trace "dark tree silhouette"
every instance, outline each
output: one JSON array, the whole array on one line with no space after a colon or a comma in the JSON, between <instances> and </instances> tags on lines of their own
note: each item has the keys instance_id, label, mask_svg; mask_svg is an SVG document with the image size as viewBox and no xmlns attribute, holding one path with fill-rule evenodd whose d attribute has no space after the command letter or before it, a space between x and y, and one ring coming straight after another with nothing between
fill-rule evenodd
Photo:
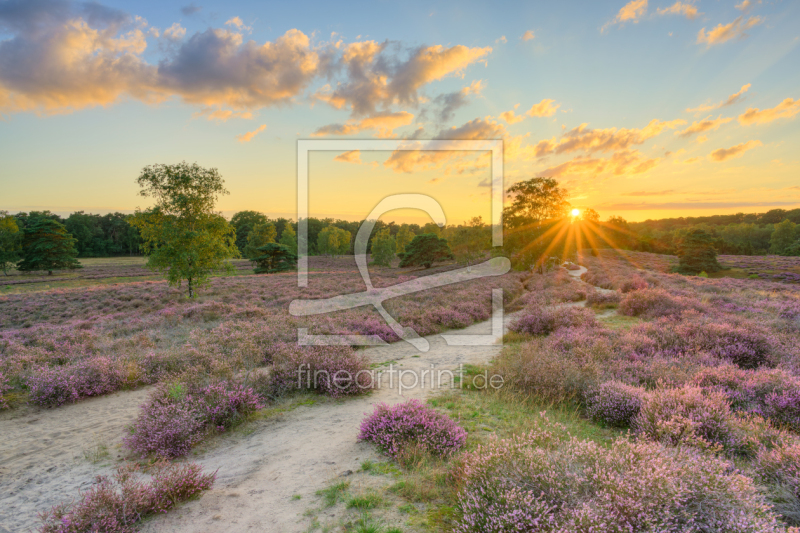
<instances>
[{"instance_id":1,"label":"dark tree silhouette","mask_svg":"<svg viewBox=\"0 0 800 533\"><path fill-rule=\"evenodd\" d=\"M420 265L426 268L430 268L434 262L454 258L446 239L439 238L437 235L430 233L415 236L409 245L406 246L405 251L402 255L400 265L401 268Z\"/></svg>"}]
</instances>

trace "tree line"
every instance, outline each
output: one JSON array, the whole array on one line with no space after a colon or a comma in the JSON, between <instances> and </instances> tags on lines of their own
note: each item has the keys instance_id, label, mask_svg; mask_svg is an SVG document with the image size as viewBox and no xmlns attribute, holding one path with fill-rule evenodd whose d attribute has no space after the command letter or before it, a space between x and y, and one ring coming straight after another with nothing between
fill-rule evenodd
<instances>
[{"instance_id":1,"label":"tree line","mask_svg":"<svg viewBox=\"0 0 800 533\"><path fill-rule=\"evenodd\" d=\"M774 209L765 213L757 214L746 214L720 215L701 217L673 218L630 223L618 217L613 217L608 221L616 235L618 247L634 250L667 254L675 254L685 236L696 230L701 230L709 235L714 246L718 253L736 255L763 255L770 254L786 256L800 256L800 209L788 210Z\"/></svg>"}]
</instances>

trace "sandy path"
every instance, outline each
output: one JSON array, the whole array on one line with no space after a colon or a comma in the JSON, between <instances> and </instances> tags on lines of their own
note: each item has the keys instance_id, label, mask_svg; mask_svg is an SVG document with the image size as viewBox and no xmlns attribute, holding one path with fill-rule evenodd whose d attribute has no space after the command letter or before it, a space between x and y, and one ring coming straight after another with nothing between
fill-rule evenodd
<instances>
[{"instance_id":1,"label":"sandy path","mask_svg":"<svg viewBox=\"0 0 800 533\"><path fill-rule=\"evenodd\" d=\"M35 525L38 513L75 496L78 488L88 488L97 474L108 473L110 468L90 463L83 455L99 443L106 444L110 453L116 456L123 429L135 419L139 406L146 398L150 388L143 388L135 391L117 393L107 396L89 399L75 404L47 410L37 410L19 417L0 421L0 507L0 533L29 531Z\"/></svg>"}]
</instances>

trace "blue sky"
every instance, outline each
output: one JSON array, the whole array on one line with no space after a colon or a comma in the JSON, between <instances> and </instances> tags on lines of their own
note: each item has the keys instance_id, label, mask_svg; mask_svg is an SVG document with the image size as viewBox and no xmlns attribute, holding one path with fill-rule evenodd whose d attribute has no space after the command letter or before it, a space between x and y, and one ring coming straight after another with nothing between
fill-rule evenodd
<instances>
[{"instance_id":1,"label":"blue sky","mask_svg":"<svg viewBox=\"0 0 800 533\"><path fill-rule=\"evenodd\" d=\"M554 176L570 191L573 204L629 219L756 211L800 205L800 133L797 116L800 112L800 2L679 1L474 3L388 2L338 3L324 2L109 2L87 4L60 0L0 0L0 209L107 212L141 206L134 180L144 165L185 160L219 168L231 192L218 206L225 213L249 209L291 217L295 208L295 146L300 138L504 138L506 184L533 176ZM432 160L413 153L393 167L390 153L338 155L326 153L312 157L312 214L360 218L385 194L414 191L439 198L452 223L480 214L488 219L487 157L460 153Z\"/></svg>"}]
</instances>

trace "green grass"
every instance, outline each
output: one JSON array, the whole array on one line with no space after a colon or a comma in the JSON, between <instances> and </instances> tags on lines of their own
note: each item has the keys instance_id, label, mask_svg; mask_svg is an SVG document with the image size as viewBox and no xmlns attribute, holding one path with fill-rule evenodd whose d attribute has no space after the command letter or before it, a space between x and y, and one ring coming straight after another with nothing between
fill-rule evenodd
<instances>
[{"instance_id":1,"label":"green grass","mask_svg":"<svg viewBox=\"0 0 800 533\"><path fill-rule=\"evenodd\" d=\"M381 506L384 504L384 500L381 495L375 492L367 492L367 493L350 497L347 501L346 508L364 510L373 509Z\"/></svg>"},{"instance_id":2,"label":"green grass","mask_svg":"<svg viewBox=\"0 0 800 533\"><path fill-rule=\"evenodd\" d=\"M361 463L361 470L369 473L373 475L399 474L400 472L399 468L395 465L389 462L375 462L370 460L366 460Z\"/></svg>"},{"instance_id":3,"label":"green grass","mask_svg":"<svg viewBox=\"0 0 800 533\"><path fill-rule=\"evenodd\" d=\"M333 506L345 497L347 490L351 484L347 481L341 481L324 489L317 491L317 496L322 496L325 507L331 507Z\"/></svg>"}]
</instances>

